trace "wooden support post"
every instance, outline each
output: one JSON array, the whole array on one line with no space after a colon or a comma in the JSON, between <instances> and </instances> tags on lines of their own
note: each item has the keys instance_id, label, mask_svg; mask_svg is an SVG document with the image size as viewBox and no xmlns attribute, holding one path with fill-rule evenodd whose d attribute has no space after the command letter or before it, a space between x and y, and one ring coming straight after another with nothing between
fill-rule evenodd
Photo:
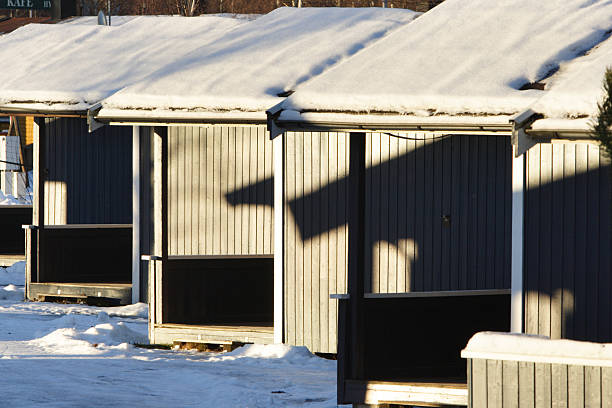
<instances>
[{"instance_id":1,"label":"wooden support post","mask_svg":"<svg viewBox=\"0 0 612 408\"><path fill-rule=\"evenodd\" d=\"M32 247L30 253L26 255L31 269L30 275L33 282L40 282L43 273L44 247L45 192L46 158L46 129L45 120L42 116L34 119L33 131L34 153L33 180L34 184L33 199L33 219L32 224L38 227L36 232L37 238L35 247ZM35 264L32 262L35 258Z\"/></svg>"},{"instance_id":2,"label":"wooden support post","mask_svg":"<svg viewBox=\"0 0 612 408\"><path fill-rule=\"evenodd\" d=\"M152 272L152 276L150 276L149 285L153 285L154 291L149 299L150 305L150 324L152 336L150 340L153 344L155 341L154 326L163 322L166 315L164 301L162 295L163 292L162 287L164 268L168 259L168 215L167 211L168 189L168 144L167 127L160 126L152 128L153 134L153 143L154 165L153 177L154 221L154 244L153 251L155 258L150 261L150 269Z\"/></svg>"},{"instance_id":3,"label":"wooden support post","mask_svg":"<svg viewBox=\"0 0 612 408\"><path fill-rule=\"evenodd\" d=\"M517 156L513 154L512 174L512 217L511 282L511 332L522 333L524 329L523 321L524 311L523 263L524 233L524 154ZM513 152L516 153L517 147L513 145Z\"/></svg>"},{"instance_id":4,"label":"wooden support post","mask_svg":"<svg viewBox=\"0 0 612 408\"><path fill-rule=\"evenodd\" d=\"M348 299L338 299L338 334L337 338L338 342L337 347L337 404L346 404L345 381L349 372L349 360L347 356L350 345L349 337L350 333L350 314L348 313L349 301Z\"/></svg>"},{"instance_id":5,"label":"wooden support post","mask_svg":"<svg viewBox=\"0 0 612 408\"><path fill-rule=\"evenodd\" d=\"M140 278L141 274L140 267L141 263L140 254L140 180L140 126L133 126L132 159L132 287L131 291L132 295L132 303L136 303L141 300L140 291L141 280Z\"/></svg>"},{"instance_id":6,"label":"wooden support post","mask_svg":"<svg viewBox=\"0 0 612 408\"><path fill-rule=\"evenodd\" d=\"M363 342L364 330L364 313L365 245L365 233L364 229L365 217L365 133L350 133L349 171L349 200L350 206L348 214L348 226L349 230L348 247L348 275L349 315L350 323L349 328L350 332L348 356L349 361L350 379L363 379L364 373L364 346Z\"/></svg>"},{"instance_id":7,"label":"wooden support post","mask_svg":"<svg viewBox=\"0 0 612 408\"><path fill-rule=\"evenodd\" d=\"M284 134L276 137L273 142L274 168L273 166L274 182L274 268L274 343L283 343L284 337L284 307L283 303L284 295L284 203L285 196L284 191Z\"/></svg>"}]
</instances>

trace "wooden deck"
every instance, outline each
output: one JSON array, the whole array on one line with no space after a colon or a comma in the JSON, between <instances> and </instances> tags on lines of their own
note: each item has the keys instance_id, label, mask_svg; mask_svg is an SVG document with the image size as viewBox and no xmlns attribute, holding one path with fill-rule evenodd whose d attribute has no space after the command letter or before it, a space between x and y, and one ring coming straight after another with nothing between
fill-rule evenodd
<instances>
[{"instance_id":1,"label":"wooden deck","mask_svg":"<svg viewBox=\"0 0 612 408\"><path fill-rule=\"evenodd\" d=\"M430 406L437 407L446 406L467 406L468 398L467 383L451 382L398 382L345 380L345 389L346 403L381 405L388 404Z\"/></svg>"},{"instance_id":2,"label":"wooden deck","mask_svg":"<svg viewBox=\"0 0 612 408\"><path fill-rule=\"evenodd\" d=\"M259 325L251 323L243 325L238 324L226 325L192 325L170 324L155 324L152 331L153 336L152 341L157 344L172 344L177 341L182 342L186 342L217 343L221 344L229 342L268 344L274 343L273 335L274 333L272 323Z\"/></svg>"},{"instance_id":3,"label":"wooden deck","mask_svg":"<svg viewBox=\"0 0 612 408\"><path fill-rule=\"evenodd\" d=\"M105 300L110 304L124 305L131 303L131 289L132 285L129 283L86 283L72 282L68 283L48 282L43 283L30 283L28 290L28 298L31 300L37 300L42 301L60 298L64 300L84 301Z\"/></svg>"}]
</instances>

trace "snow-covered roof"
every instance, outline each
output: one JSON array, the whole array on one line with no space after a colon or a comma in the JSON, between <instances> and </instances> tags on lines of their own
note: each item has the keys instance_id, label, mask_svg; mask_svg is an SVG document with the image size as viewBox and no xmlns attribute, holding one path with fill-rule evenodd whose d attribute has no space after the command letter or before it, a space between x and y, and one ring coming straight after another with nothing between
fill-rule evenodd
<instances>
[{"instance_id":1,"label":"snow-covered roof","mask_svg":"<svg viewBox=\"0 0 612 408\"><path fill-rule=\"evenodd\" d=\"M100 116L115 116L118 110L141 110L137 115L159 117L170 111L174 114L200 112L216 112L221 115L228 112L259 112L264 119L266 109L280 102L287 92L293 91L303 83L384 36L391 30L407 24L420 14L408 10L373 8L292 8L283 7L238 28L224 36L223 41L203 46L168 65L139 83L122 90L105 100Z\"/></svg>"},{"instance_id":2,"label":"snow-covered roof","mask_svg":"<svg viewBox=\"0 0 612 408\"><path fill-rule=\"evenodd\" d=\"M0 105L28 110L61 110L76 111L83 110L120 89L143 78L160 67L189 53L202 45L216 40L246 20L224 17L204 16L191 18L181 17L143 17L124 19L123 24L115 26L103 26L77 23L50 25L28 25L0 38L0 59L3 63L0 87Z\"/></svg>"},{"instance_id":3,"label":"snow-covered roof","mask_svg":"<svg viewBox=\"0 0 612 408\"><path fill-rule=\"evenodd\" d=\"M588 131L592 120L597 114L597 104L604 98L603 85L604 75L606 68L612 65L612 39L608 39L596 47L590 52L562 66L558 73L552 77L545 95L533 104L531 108L534 112L543 115L544 119L536 121L532 127L535 131L560 130Z\"/></svg>"},{"instance_id":4,"label":"snow-covered roof","mask_svg":"<svg viewBox=\"0 0 612 408\"><path fill-rule=\"evenodd\" d=\"M545 80L565 62L580 56L605 39L612 26L612 3L606 0L500 0L493 3L488 0L447 0L410 24L405 26L304 85L281 105L282 109L304 112L368 113L372 115L411 115L425 118L440 115L465 115L469 119L475 115L512 115L524 110L546 91L535 89L520 90L523 86Z\"/></svg>"}]
</instances>

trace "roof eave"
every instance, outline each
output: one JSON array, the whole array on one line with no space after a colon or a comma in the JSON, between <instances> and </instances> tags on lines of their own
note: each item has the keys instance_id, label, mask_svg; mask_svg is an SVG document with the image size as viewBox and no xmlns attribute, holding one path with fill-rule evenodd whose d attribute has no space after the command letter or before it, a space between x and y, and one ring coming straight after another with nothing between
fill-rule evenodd
<instances>
[{"instance_id":1,"label":"roof eave","mask_svg":"<svg viewBox=\"0 0 612 408\"><path fill-rule=\"evenodd\" d=\"M513 126L509 121L507 124L497 122L485 123L481 122L477 123L466 121L446 122L436 121L435 119L406 123L399 121L366 121L360 120L361 115L355 115L354 119L348 120L337 121L309 119L295 120L286 120L280 119L278 113L273 114L269 111L268 118L268 126L274 137L280 132L287 131L322 131L347 132L366 132L370 133L396 131L419 131L446 132L456 134L468 134L497 133L501 135L511 135ZM273 132L270 126L276 126Z\"/></svg>"},{"instance_id":2,"label":"roof eave","mask_svg":"<svg viewBox=\"0 0 612 408\"><path fill-rule=\"evenodd\" d=\"M87 109L82 110L54 109L13 107L9 106L0 106L0 116L25 116L48 117L72 117L85 118L87 115Z\"/></svg>"},{"instance_id":3,"label":"roof eave","mask_svg":"<svg viewBox=\"0 0 612 408\"><path fill-rule=\"evenodd\" d=\"M586 130L570 129L563 129L552 129L542 130L526 129L525 132L526 134L535 139L565 139L578 140L583 139L585 140L592 139L590 131Z\"/></svg>"},{"instance_id":4,"label":"roof eave","mask_svg":"<svg viewBox=\"0 0 612 408\"><path fill-rule=\"evenodd\" d=\"M135 110L127 110L109 114L102 109L95 117L96 121L113 125L157 126L175 126L190 125L194 126L201 125L225 125L229 124L240 125L259 125L266 124L266 117L262 115L261 117L240 115L233 115L230 113L221 113L217 115L208 113L205 116L196 112L191 113L187 112L183 113L162 114L158 115L154 114L145 114L141 111Z\"/></svg>"}]
</instances>

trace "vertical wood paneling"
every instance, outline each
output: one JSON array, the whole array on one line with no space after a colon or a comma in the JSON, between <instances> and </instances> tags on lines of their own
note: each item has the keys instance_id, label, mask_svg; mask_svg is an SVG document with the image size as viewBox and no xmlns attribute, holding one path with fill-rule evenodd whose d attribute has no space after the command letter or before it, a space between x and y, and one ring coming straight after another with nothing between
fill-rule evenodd
<instances>
[{"instance_id":1,"label":"vertical wood paneling","mask_svg":"<svg viewBox=\"0 0 612 408\"><path fill-rule=\"evenodd\" d=\"M200 242L201 221L199 216L201 196L200 190L201 182L201 166L200 162L201 156L200 145L201 139L199 136L200 129L195 128L191 128L192 138L192 146L190 147L193 163L192 175L193 181L193 195L191 207L191 212L190 216L192 221L191 254L199 254Z\"/></svg>"},{"instance_id":2,"label":"vertical wood paneling","mask_svg":"<svg viewBox=\"0 0 612 408\"><path fill-rule=\"evenodd\" d=\"M284 265L285 281L284 296L285 332L285 341L291 344L297 344L297 332L300 330L296 323L298 319L297 304L297 272L298 268L297 259L297 245L299 237L296 224L297 214L292 213L286 204L284 210L285 226ZM284 203L293 201L297 196L296 192L297 188L297 175L296 168L297 154L296 143L297 137L286 137L284 142L285 172L285 180L293 180L293 182L285 182L285 198Z\"/></svg>"},{"instance_id":3,"label":"vertical wood paneling","mask_svg":"<svg viewBox=\"0 0 612 408\"><path fill-rule=\"evenodd\" d=\"M272 181L272 142L263 126L240 127L224 126L209 127L169 127L169 240L171 255L271 255L273 234L271 185ZM227 201L230 195L232 202Z\"/></svg>"},{"instance_id":4,"label":"vertical wood paneling","mask_svg":"<svg viewBox=\"0 0 612 408\"><path fill-rule=\"evenodd\" d=\"M304 224L305 217L304 212L304 204L302 200L298 200L294 213L294 219L296 223L295 234L296 232L295 246L296 250L295 267L293 271L286 270L286 274L294 273L296 277L294 288L287 288L288 291L293 290L295 294L296 314L296 345L306 345L304 334L305 324L305 312L304 299L305 277L304 244L301 235L300 227L306 229L306 225L298 226L298 224ZM294 199L298 199L305 196L304 181L305 176L304 141L305 137L304 133L294 133L295 153L295 158L296 162L294 179L296 190ZM292 183L288 176L286 180L287 185ZM290 139L291 134L285 136Z\"/></svg>"},{"instance_id":5,"label":"vertical wood paneling","mask_svg":"<svg viewBox=\"0 0 612 408\"><path fill-rule=\"evenodd\" d=\"M405 177L406 181L405 189L401 186L397 185L397 201L395 205L398 214L396 228L394 232L398 238L397 275L397 282L396 291L406 287L410 287L411 267L411 260L414 259L413 244L413 240L403 239L399 239L399 232L403 230L407 231L407 235L414 234L413 222L408 223L408 219L413 220L414 194L407 193L414 190L414 183L413 172L407 174L407 163L404 161L398 161L397 172L397 178ZM405 155L410 142L404 139L400 139L398 148L397 157Z\"/></svg>"},{"instance_id":6,"label":"vertical wood paneling","mask_svg":"<svg viewBox=\"0 0 612 408\"><path fill-rule=\"evenodd\" d=\"M488 407L501 407L503 399L503 380L502 361L498 360L487 360L487 397Z\"/></svg>"},{"instance_id":7,"label":"vertical wood paneling","mask_svg":"<svg viewBox=\"0 0 612 408\"><path fill-rule=\"evenodd\" d=\"M550 407L552 402L551 401L552 389L551 366L550 364L535 364L535 404L536 408L545 407Z\"/></svg>"},{"instance_id":8,"label":"vertical wood paneling","mask_svg":"<svg viewBox=\"0 0 612 408\"><path fill-rule=\"evenodd\" d=\"M228 167L229 159L229 136L227 127L219 128L215 136L218 136L220 140L220 154L215 156L220 158L219 169L219 175L218 204L220 211L219 218L220 222L219 231L220 229L219 252L223 254L228 253L228 206L224 204L225 200L224 193L231 190L228 189L228 181L229 171ZM260 243L258 246L258 253L263 253L263 247ZM264 206L258 206L256 210L260 211ZM263 168L263 160L257 162L262 164ZM262 219L258 225L263 225ZM258 238L258 242L262 241Z\"/></svg>"},{"instance_id":9,"label":"vertical wood paneling","mask_svg":"<svg viewBox=\"0 0 612 408\"><path fill-rule=\"evenodd\" d=\"M338 257L339 240L336 233L331 231L326 233L328 238L327 244L328 260L327 268L325 272L327 276L328 286L328 293L342 293L342 290L339 289L341 282L336 273L329 273L330 269L336 271L338 268ZM325 136L327 140L327 154L330 160L322 161L322 168L327 167L327 179L322 181L326 185L330 185L330 181L338 179L338 150L338 136L334 133L327 133ZM339 340L333 337L334 329L337 325L339 313L339 302L328 303L329 312L327 318L328 348ZM327 220L322 220L322 224L337 225L337 208L328 208L322 204L327 214ZM329 191L324 199L328 203L330 197L338 197L338 186L332 183ZM325 296L326 291L322 291L322 296ZM328 299L322 299L323 303ZM336 203L340 206L340 201Z\"/></svg>"},{"instance_id":10,"label":"vertical wood paneling","mask_svg":"<svg viewBox=\"0 0 612 408\"><path fill-rule=\"evenodd\" d=\"M536 363L525 361L520 362L482 359L468 359L467 363L468 373L468 387L470 406L477 407L612 407L612 369L607 367Z\"/></svg>"},{"instance_id":11,"label":"vertical wood paneling","mask_svg":"<svg viewBox=\"0 0 612 408\"><path fill-rule=\"evenodd\" d=\"M77 224L131 223L132 216L131 201L132 196L131 185L131 127L115 127L105 126L92 133L88 132L86 121L82 119L70 118L46 118L46 177L44 189L45 195L45 224L50 225Z\"/></svg>"},{"instance_id":12,"label":"vertical wood paneling","mask_svg":"<svg viewBox=\"0 0 612 408\"><path fill-rule=\"evenodd\" d=\"M526 230L525 239L525 311L527 332L560 338L606 342L612 341L610 302L612 283L609 260L611 232L610 227L610 170L609 163L598 146L590 143L569 142L556 144L540 144L527 151L527 191L525 203Z\"/></svg>"},{"instance_id":13,"label":"vertical wood paneling","mask_svg":"<svg viewBox=\"0 0 612 408\"><path fill-rule=\"evenodd\" d=\"M535 406L535 399L534 395L535 391L535 364L527 362L519 362L519 399L519 406L522 408L531 408Z\"/></svg>"},{"instance_id":14,"label":"vertical wood paneling","mask_svg":"<svg viewBox=\"0 0 612 408\"><path fill-rule=\"evenodd\" d=\"M550 336L550 312L551 298L553 293L551 289L551 240L552 236L551 229L551 217L552 211L542 211L540 214L540 228L539 233L540 251L540 266L539 287L543 288L545 292L548 296L542 301L538 301L538 332L546 336ZM549 144L542 144L540 156L540 201L541 205L549 205L552 201L552 187L551 183L552 179L552 146Z\"/></svg>"},{"instance_id":15,"label":"vertical wood paneling","mask_svg":"<svg viewBox=\"0 0 612 408\"><path fill-rule=\"evenodd\" d=\"M474 408L481 407L488 407L487 384L488 375L487 372L487 360L475 359L477 360L472 360L472 383L471 396Z\"/></svg>"},{"instance_id":16,"label":"vertical wood paneling","mask_svg":"<svg viewBox=\"0 0 612 408\"><path fill-rule=\"evenodd\" d=\"M602 406L607 408L612 407L612 367L602 367L601 372L601 390L602 396L601 398L603 403Z\"/></svg>"},{"instance_id":17,"label":"vertical wood paneling","mask_svg":"<svg viewBox=\"0 0 612 408\"><path fill-rule=\"evenodd\" d=\"M602 406L602 388L601 377L602 367L592 367L586 366L584 369L584 403L585 407L598 407ZM608 400L608 404L612 405L612 400Z\"/></svg>"},{"instance_id":18,"label":"vertical wood paneling","mask_svg":"<svg viewBox=\"0 0 612 408\"><path fill-rule=\"evenodd\" d=\"M325 231L319 235L319 261L318 292L318 303L319 307L318 321L318 325L320 329L320 349L329 349L329 343L336 343L337 339L330 339L329 332L329 320L331 311L329 297L330 289L329 280L329 263L330 233L326 227L329 223L329 191L327 188L322 195L322 199L318 206L319 214L319 221L320 229ZM320 168L318 188L329 185L329 160L320 160L321 157L326 158L330 157L329 150L329 133L322 132L320 134L320 149L321 153L318 160L319 170Z\"/></svg>"},{"instance_id":19,"label":"vertical wood paneling","mask_svg":"<svg viewBox=\"0 0 612 408\"><path fill-rule=\"evenodd\" d=\"M604 322L610 323L598 326L598 341L609 342L612 337L612 280L610 274L604 273L599 273L597 281L598 299L598 320ZM600 205L599 232L599 269L602 271L610 271L612 266L610 265L611 256L609 236L612 211L606 211L606 205L612 205L604 201ZM608 197L612 197L612 189L610 183L610 158L606 155L600 155L599 178L600 186L599 184L600 198Z\"/></svg>"},{"instance_id":20,"label":"vertical wood paneling","mask_svg":"<svg viewBox=\"0 0 612 408\"><path fill-rule=\"evenodd\" d=\"M311 317L312 339L313 349L320 349L321 328L320 321L320 295L319 288L321 263L320 262L320 252L321 238L325 235L324 228L316 228L320 223L322 216L320 209L323 197L320 202L311 203L311 222L313 225L313 230L317 229L322 231L311 239L311 302L311 308L312 312ZM312 149L313 153L311 159L311 191L314 192L320 191L321 182L320 161L322 155L320 133L318 132L312 132Z\"/></svg>"},{"instance_id":21,"label":"vertical wood paneling","mask_svg":"<svg viewBox=\"0 0 612 408\"><path fill-rule=\"evenodd\" d=\"M585 367L579 366L570 365L568 368L568 408L580 408L585 406L584 401L585 401L584 388L584 373Z\"/></svg>"},{"instance_id":22,"label":"vertical wood paneling","mask_svg":"<svg viewBox=\"0 0 612 408\"><path fill-rule=\"evenodd\" d=\"M442 207L441 212L442 216L450 216L451 226L453 219L452 215L453 211L452 193L453 185L453 170L452 141L449 137L442 140L442 146L443 150L442 155ZM441 252L442 254L440 262L441 266L440 287L443 290L457 289L456 285L452 283L456 281L457 272L451 273L451 265L452 254L451 247L454 243L451 241L452 231L446 224L440 223L441 237ZM459 241L455 241L456 246ZM451 278L452 274L456 277Z\"/></svg>"},{"instance_id":23,"label":"vertical wood paneling","mask_svg":"<svg viewBox=\"0 0 612 408\"><path fill-rule=\"evenodd\" d=\"M313 332L312 327L312 268L313 264L312 255L312 246L313 238L303 240L303 303L304 323L303 328L304 334L304 343L310 345L314 350L314 345L312 341ZM313 192L312 185L312 157L320 152L313 152L314 147L312 142L313 134L309 132L305 132L303 138L303 153L304 157L303 164L303 193L306 198ZM302 228L308 237L314 234L313 215L314 200L309 199L304 203Z\"/></svg>"},{"instance_id":24,"label":"vertical wood paneling","mask_svg":"<svg viewBox=\"0 0 612 408\"><path fill-rule=\"evenodd\" d=\"M608 212L612 211L609 203L605 208L601 209L600 205L602 201L600 187L600 173L598 170L600 166L600 154L599 149L593 147L588 149L587 154L587 173L589 174L587 188L588 197L587 202L586 214L600 214L604 211ZM600 300L598 297L599 274L589 273L585 277L585 300L588 299L585 303L585 313L593 321L599 321ZM586 233L589 238L591 245L597 248L597 243L604 237L600 237L600 231L599 227L601 219L589 216L586 222ZM590 271L601 271L597 251L592 252L590 247L586 259L586 269ZM586 324L585 333L585 338L588 339L598 340L598 325ZM609 320L608 325L604 326L606 330L609 326ZM612 247L608 246L610 250Z\"/></svg>"},{"instance_id":25,"label":"vertical wood paneling","mask_svg":"<svg viewBox=\"0 0 612 408\"><path fill-rule=\"evenodd\" d=\"M411 140L407 140L384 134L368 134L366 149L366 240L369 249L366 255L366 287L375 293L483 289L504 289L510 286L509 272L510 254L506 249L511 237L509 226L511 203L510 143L508 138L497 136L467 136L437 137L432 134L412 132L397 135Z\"/></svg>"},{"instance_id":26,"label":"vertical wood paneling","mask_svg":"<svg viewBox=\"0 0 612 408\"><path fill-rule=\"evenodd\" d=\"M519 408L519 373L518 362L510 361L503 361L503 387L502 385L503 398L502 403L505 408Z\"/></svg>"},{"instance_id":27,"label":"vertical wood paneling","mask_svg":"<svg viewBox=\"0 0 612 408\"><path fill-rule=\"evenodd\" d=\"M241 190L245 187L246 184L243 175L243 165L244 143L243 128L239 127L234 129L235 135L235 184L234 191L236 191L236 196L238 201L242 201L244 194ZM242 244L243 229L242 216L242 206L236 206L234 209L234 249L235 253L241 253L243 247Z\"/></svg>"},{"instance_id":28,"label":"vertical wood paneling","mask_svg":"<svg viewBox=\"0 0 612 408\"><path fill-rule=\"evenodd\" d=\"M336 352L337 324L337 300L329 298L330 294L346 292L346 270L347 266L346 247L348 229L346 225L347 197L346 178L348 174L348 135L341 133L292 133L286 134L285 171L285 201L286 205L285 244L285 287L286 339L289 344L304 345L317 352Z\"/></svg>"},{"instance_id":29,"label":"vertical wood paneling","mask_svg":"<svg viewBox=\"0 0 612 408\"><path fill-rule=\"evenodd\" d=\"M560 338L562 329L562 291L554 289L563 287L563 265L561 257L553 256L555 252L554 248L563 248L563 231L565 225L563 215L563 205L557 205L552 207L551 216L551 235L550 256L550 287L551 292L550 315L550 332L549 336L553 338ZM563 187L562 183L564 171L564 156L563 145L556 144L552 146L552 179L551 194L553 202L559 203L563 202Z\"/></svg>"},{"instance_id":30,"label":"vertical wood paneling","mask_svg":"<svg viewBox=\"0 0 612 408\"><path fill-rule=\"evenodd\" d=\"M554 364L552 366L552 394L551 399L557 402L556 406L560 408L567 408L568 394L568 366L564 365Z\"/></svg>"}]
</instances>

